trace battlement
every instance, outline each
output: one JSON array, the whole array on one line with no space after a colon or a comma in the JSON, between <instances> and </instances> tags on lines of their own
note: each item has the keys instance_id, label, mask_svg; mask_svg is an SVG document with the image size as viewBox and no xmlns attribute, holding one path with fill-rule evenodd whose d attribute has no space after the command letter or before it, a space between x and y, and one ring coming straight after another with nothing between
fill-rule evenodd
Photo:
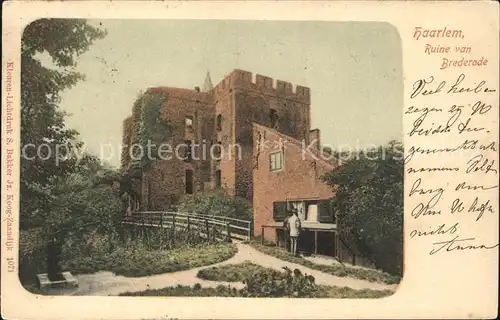
<instances>
[{"instance_id":1,"label":"battlement","mask_svg":"<svg viewBox=\"0 0 500 320\"><path fill-rule=\"evenodd\" d=\"M285 97L291 99L297 99L306 102L310 102L310 88L299 85L293 85L292 83L278 79L276 79L258 74L254 74L251 72L238 69L234 69L230 74L226 75L220 83L216 85L214 89L216 93L221 93L229 88L242 87L251 89L274 95Z\"/></svg>"}]
</instances>

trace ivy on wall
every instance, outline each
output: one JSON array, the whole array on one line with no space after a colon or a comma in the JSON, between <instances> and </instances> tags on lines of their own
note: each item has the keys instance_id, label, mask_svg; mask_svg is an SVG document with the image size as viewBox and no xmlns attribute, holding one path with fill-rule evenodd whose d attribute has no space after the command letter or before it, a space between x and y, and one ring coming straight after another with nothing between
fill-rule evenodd
<instances>
[{"instance_id":1,"label":"ivy on wall","mask_svg":"<svg viewBox=\"0 0 500 320\"><path fill-rule=\"evenodd\" d=\"M159 145L169 138L172 129L170 122L162 117L161 111L168 98L167 93L155 92L147 92L144 94L140 94L133 106L131 124L127 125L128 132L124 132L125 136L129 135L127 151L131 156L130 160L123 168L123 182L125 190L128 194L140 194L138 189L146 173L151 169L152 165L158 158Z\"/></svg>"}]
</instances>

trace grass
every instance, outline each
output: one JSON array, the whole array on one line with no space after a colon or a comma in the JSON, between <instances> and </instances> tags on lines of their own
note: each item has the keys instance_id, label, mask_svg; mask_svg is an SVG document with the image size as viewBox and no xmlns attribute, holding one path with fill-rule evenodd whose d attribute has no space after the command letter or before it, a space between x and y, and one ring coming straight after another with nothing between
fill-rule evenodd
<instances>
[{"instance_id":1,"label":"grass","mask_svg":"<svg viewBox=\"0 0 500 320\"><path fill-rule=\"evenodd\" d=\"M183 286L179 285L175 287L168 287L161 289L141 291L142 292L128 292L120 294L120 296L165 296L188 297L238 297L240 292L236 289L221 285L214 288L203 288L199 285L189 286Z\"/></svg>"},{"instance_id":2,"label":"grass","mask_svg":"<svg viewBox=\"0 0 500 320\"><path fill-rule=\"evenodd\" d=\"M235 282L242 282L256 272L262 270L266 268L247 261L240 264L229 264L221 266L212 267L200 270L197 275L198 278L208 280L214 281Z\"/></svg>"},{"instance_id":3,"label":"grass","mask_svg":"<svg viewBox=\"0 0 500 320\"><path fill-rule=\"evenodd\" d=\"M182 247L170 250L146 250L138 245L129 248L123 247L119 247L111 253L106 255L76 258L63 264L64 269L69 270L74 274L91 273L99 271L111 271L118 275L133 277L139 277L185 270L217 263L224 261L236 255L237 249L234 244L222 243L216 243L214 244L201 245L193 247Z\"/></svg>"},{"instance_id":4,"label":"grass","mask_svg":"<svg viewBox=\"0 0 500 320\"><path fill-rule=\"evenodd\" d=\"M233 282L242 282L258 273L264 272L273 278L280 277L284 274L273 269L267 268L246 261L239 264L231 264L212 267L200 270L197 275L201 279L216 281ZM151 290L135 293L127 293L123 295L164 296L209 296L232 297L246 297L245 291L232 288L220 285L216 288L203 288L198 284L192 287L185 286L171 287L157 290ZM380 298L392 295L394 292L390 290L382 290L384 291L365 289L361 290L357 290L347 287L341 287L320 285L316 285L316 292L310 297L321 298Z\"/></svg>"},{"instance_id":5,"label":"grass","mask_svg":"<svg viewBox=\"0 0 500 320\"><path fill-rule=\"evenodd\" d=\"M259 251L277 258L286 261L302 265L312 269L324 272L336 276L343 277L347 276L358 279L387 284L396 284L400 282L401 278L398 276L392 275L388 273L375 270L361 268L349 267L338 264L326 265L314 263L301 257L294 257L287 252L279 248L266 246L254 241L249 244Z\"/></svg>"},{"instance_id":6,"label":"grass","mask_svg":"<svg viewBox=\"0 0 500 320\"><path fill-rule=\"evenodd\" d=\"M168 287L160 289L137 292L127 292L119 295L122 296L164 296L187 297L246 297L243 290L238 290L224 285L220 285L215 288L211 288L207 287L203 288L198 284L191 287L178 285L177 287ZM333 298L340 299L353 298L351 299L360 298L371 299L387 297L395 293L389 290L379 291L366 289L360 290L356 290L346 287L324 286L318 286L318 291L314 296L314 298Z\"/></svg>"},{"instance_id":7,"label":"grass","mask_svg":"<svg viewBox=\"0 0 500 320\"><path fill-rule=\"evenodd\" d=\"M381 298L393 295L395 293L390 290L374 290L368 289L356 290L348 287L344 287L326 286L319 285L319 290L317 298L324 298L347 299L374 299Z\"/></svg>"}]
</instances>

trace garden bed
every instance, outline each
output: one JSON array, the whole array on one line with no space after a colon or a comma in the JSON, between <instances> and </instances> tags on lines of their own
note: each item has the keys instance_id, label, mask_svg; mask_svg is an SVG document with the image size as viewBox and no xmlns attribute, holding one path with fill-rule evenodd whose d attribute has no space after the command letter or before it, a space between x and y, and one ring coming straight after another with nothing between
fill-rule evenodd
<instances>
[{"instance_id":1,"label":"garden bed","mask_svg":"<svg viewBox=\"0 0 500 320\"><path fill-rule=\"evenodd\" d=\"M230 286L220 285L215 288L203 288L199 283L191 287L187 286L167 287L167 288L137 292L129 292L121 294L121 296L188 296L207 297L211 296L216 297L262 297L315 298L380 298L392 295L394 292L390 290L385 290L381 291L365 289L361 290L357 290L346 287L342 287L319 285L315 284L315 279L311 276L301 274L299 270L293 271L286 269L285 273L253 264L249 262L245 262L240 264L234 264L226 265L199 270L198 277L209 280L232 282L243 282L246 286L239 290Z\"/></svg>"},{"instance_id":2,"label":"garden bed","mask_svg":"<svg viewBox=\"0 0 500 320\"><path fill-rule=\"evenodd\" d=\"M262 245L257 242L253 241L249 244L257 250L264 253L279 259L293 263L299 264L309 268L327 273L335 276L342 277L348 276L354 278L374 282L389 284L396 284L400 282L401 278L398 276L387 273L382 271L359 268L344 266L339 263L329 265L317 264L300 257L294 257L284 250L279 248Z\"/></svg>"},{"instance_id":3,"label":"garden bed","mask_svg":"<svg viewBox=\"0 0 500 320\"><path fill-rule=\"evenodd\" d=\"M254 273L258 271L267 270L275 270L266 268L247 261L239 264L230 264L202 269L203 270L198 271L197 277L201 279L214 281L235 282L241 282L250 277Z\"/></svg>"}]
</instances>

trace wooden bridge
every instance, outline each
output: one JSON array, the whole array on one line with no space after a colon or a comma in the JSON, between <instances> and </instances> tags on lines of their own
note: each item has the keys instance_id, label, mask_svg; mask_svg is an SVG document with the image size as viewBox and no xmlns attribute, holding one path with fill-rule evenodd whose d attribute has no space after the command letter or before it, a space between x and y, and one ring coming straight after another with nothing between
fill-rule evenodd
<instances>
[{"instance_id":1,"label":"wooden bridge","mask_svg":"<svg viewBox=\"0 0 500 320\"><path fill-rule=\"evenodd\" d=\"M150 227L182 229L189 231L196 230L202 235L207 236L214 233L212 230L217 230L217 232L227 238L247 241L251 239L252 235L252 221L239 219L222 216L209 215L194 213L190 213L154 211L144 211L142 212L135 212L125 217L121 223L146 227Z\"/></svg>"}]
</instances>

